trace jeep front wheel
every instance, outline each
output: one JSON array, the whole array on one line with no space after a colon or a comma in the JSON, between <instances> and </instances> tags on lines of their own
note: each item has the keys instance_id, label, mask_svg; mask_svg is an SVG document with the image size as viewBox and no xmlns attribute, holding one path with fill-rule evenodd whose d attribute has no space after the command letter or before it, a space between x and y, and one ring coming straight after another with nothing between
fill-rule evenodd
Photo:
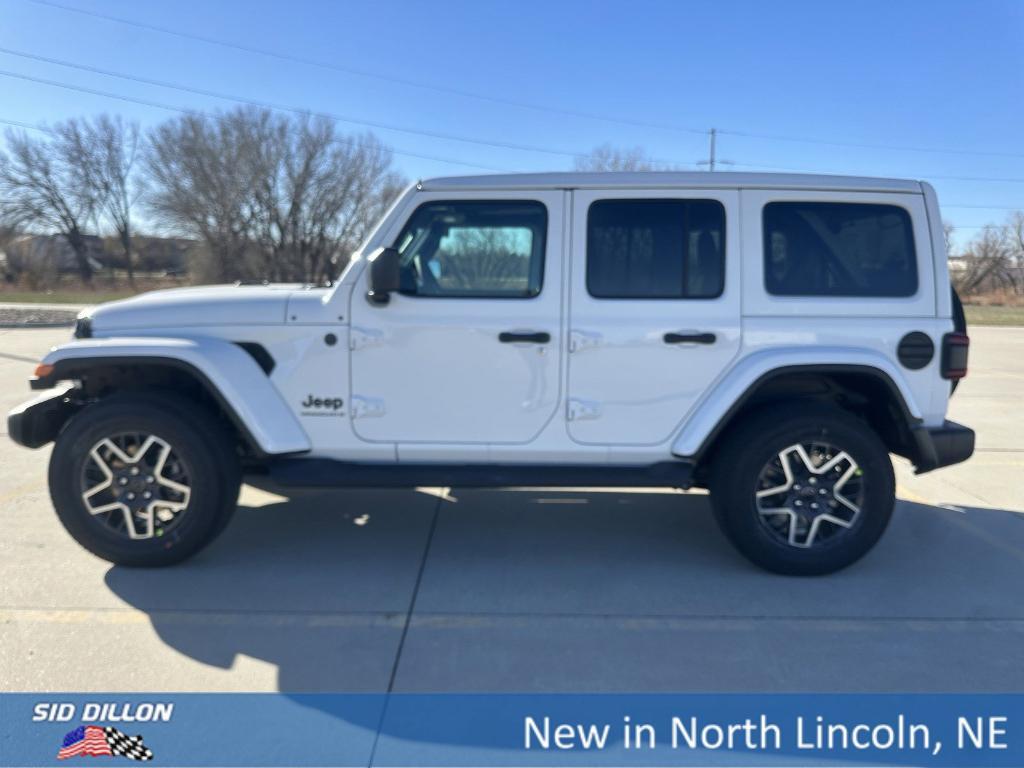
<instances>
[{"instance_id":1,"label":"jeep front wheel","mask_svg":"<svg viewBox=\"0 0 1024 768\"><path fill-rule=\"evenodd\" d=\"M184 560L208 544L225 526L236 506L240 481L237 457L225 433L212 425L211 417L189 402L173 396L119 394L88 406L75 416L58 437L50 460L49 481L51 496L60 521L76 541L91 552L111 562L131 566L164 566Z\"/></svg>"},{"instance_id":2,"label":"jeep front wheel","mask_svg":"<svg viewBox=\"0 0 1024 768\"><path fill-rule=\"evenodd\" d=\"M710 484L712 504L721 529L739 550L754 563L777 573L805 575L835 572L861 558L877 541L890 521L895 499L895 480L887 450L868 425L845 411L813 405L776 408L756 414L726 438L714 459Z\"/></svg>"}]
</instances>

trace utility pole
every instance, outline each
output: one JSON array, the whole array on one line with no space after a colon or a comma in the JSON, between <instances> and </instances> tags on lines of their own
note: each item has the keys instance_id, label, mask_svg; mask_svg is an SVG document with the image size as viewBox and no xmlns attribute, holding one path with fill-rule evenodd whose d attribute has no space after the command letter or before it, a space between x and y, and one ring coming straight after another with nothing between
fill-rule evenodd
<instances>
[{"instance_id":1,"label":"utility pole","mask_svg":"<svg viewBox=\"0 0 1024 768\"><path fill-rule=\"evenodd\" d=\"M717 128L712 128L708 130L709 140L709 151L707 160L698 161L696 164L699 166L707 166L709 171L714 173L717 165L733 165L732 161L726 160L719 160L716 155L716 148Z\"/></svg>"}]
</instances>

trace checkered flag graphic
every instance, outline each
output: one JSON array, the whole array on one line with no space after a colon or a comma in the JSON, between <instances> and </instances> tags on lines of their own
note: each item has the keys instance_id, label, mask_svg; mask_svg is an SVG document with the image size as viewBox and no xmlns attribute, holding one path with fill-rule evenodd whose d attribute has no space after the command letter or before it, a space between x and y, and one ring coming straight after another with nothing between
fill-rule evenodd
<instances>
[{"instance_id":1,"label":"checkered flag graphic","mask_svg":"<svg viewBox=\"0 0 1024 768\"><path fill-rule=\"evenodd\" d=\"M104 727L104 734L113 755L123 756L129 759L135 760L148 761L153 759L153 752L145 746L141 735L129 736L113 727Z\"/></svg>"}]
</instances>

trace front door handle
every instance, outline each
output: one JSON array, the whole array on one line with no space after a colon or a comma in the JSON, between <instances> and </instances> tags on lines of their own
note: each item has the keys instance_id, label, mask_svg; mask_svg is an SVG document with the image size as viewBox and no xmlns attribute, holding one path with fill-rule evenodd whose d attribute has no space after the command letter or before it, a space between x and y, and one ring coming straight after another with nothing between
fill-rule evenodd
<instances>
[{"instance_id":1,"label":"front door handle","mask_svg":"<svg viewBox=\"0 0 1024 768\"><path fill-rule=\"evenodd\" d=\"M663 339L665 343L670 344L690 343L703 344L707 345L715 343L716 337L715 333L705 332L697 332L687 333L669 332L664 334Z\"/></svg>"},{"instance_id":2,"label":"front door handle","mask_svg":"<svg viewBox=\"0 0 1024 768\"><path fill-rule=\"evenodd\" d=\"M520 343L525 342L530 343L545 344L550 342L552 336L547 332L529 332L531 331L521 332L508 331L499 333L498 338L501 343Z\"/></svg>"}]
</instances>

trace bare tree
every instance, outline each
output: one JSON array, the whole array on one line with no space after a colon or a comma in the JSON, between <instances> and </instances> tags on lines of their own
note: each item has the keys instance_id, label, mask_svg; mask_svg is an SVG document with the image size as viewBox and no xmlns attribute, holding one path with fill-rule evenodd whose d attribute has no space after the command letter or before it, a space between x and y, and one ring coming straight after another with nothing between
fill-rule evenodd
<instances>
[{"instance_id":1,"label":"bare tree","mask_svg":"<svg viewBox=\"0 0 1024 768\"><path fill-rule=\"evenodd\" d=\"M83 131L90 151L86 159L93 164L92 175L100 186L102 212L116 232L121 247L130 285L134 286L134 265L132 253L132 213L141 191L134 172L139 146L140 133L138 123L124 123L119 116L102 115L93 122L84 124Z\"/></svg>"},{"instance_id":2,"label":"bare tree","mask_svg":"<svg viewBox=\"0 0 1024 768\"><path fill-rule=\"evenodd\" d=\"M593 148L589 155L577 157L574 164L576 171L650 171L659 169L657 163L647 156L646 152L640 147L629 149L616 148L609 143Z\"/></svg>"},{"instance_id":3,"label":"bare tree","mask_svg":"<svg viewBox=\"0 0 1024 768\"><path fill-rule=\"evenodd\" d=\"M1018 270L1024 270L1024 211L1016 211L1009 217L1007 226L1009 234L1010 246L1013 252L1013 257Z\"/></svg>"},{"instance_id":4,"label":"bare tree","mask_svg":"<svg viewBox=\"0 0 1024 768\"><path fill-rule=\"evenodd\" d=\"M11 242L12 242L21 234L16 226L9 224L0 222L0 251L4 251Z\"/></svg>"},{"instance_id":5,"label":"bare tree","mask_svg":"<svg viewBox=\"0 0 1024 768\"><path fill-rule=\"evenodd\" d=\"M1015 256L1014 241L1008 228L990 227L982 230L980 234L966 246L963 255L965 267L957 282L957 289L966 295L994 289L1017 290L1020 286L1015 267Z\"/></svg>"},{"instance_id":6,"label":"bare tree","mask_svg":"<svg viewBox=\"0 0 1024 768\"><path fill-rule=\"evenodd\" d=\"M944 241L947 252L947 256L953 257L953 237L955 233L955 227L953 223L949 221L943 221L943 229Z\"/></svg>"},{"instance_id":7,"label":"bare tree","mask_svg":"<svg viewBox=\"0 0 1024 768\"><path fill-rule=\"evenodd\" d=\"M346 137L338 135L331 120L306 117L286 118L268 110L243 108L217 116L188 116L165 123L153 133L146 163L154 184L149 203L155 213L201 237L217 263L216 276L222 279L249 278L322 282L330 278L339 264L343 264L400 189L401 181L391 170L391 153L372 136Z\"/></svg>"},{"instance_id":8,"label":"bare tree","mask_svg":"<svg viewBox=\"0 0 1024 768\"><path fill-rule=\"evenodd\" d=\"M530 254L510 231L497 229L484 230L462 230L452 236L450 244L436 253L435 258L440 268L440 276L436 279L443 288L456 290L484 288L501 291L524 287L528 281Z\"/></svg>"},{"instance_id":9,"label":"bare tree","mask_svg":"<svg viewBox=\"0 0 1024 768\"><path fill-rule=\"evenodd\" d=\"M8 224L52 229L63 236L72 250L82 281L91 283L93 271L88 255L85 233L87 226L92 222L101 203L102 188L82 158L87 152L87 145L75 123L71 122L59 125L39 138L31 137L25 131L7 131L7 152L0 154L0 215Z\"/></svg>"},{"instance_id":10,"label":"bare tree","mask_svg":"<svg viewBox=\"0 0 1024 768\"><path fill-rule=\"evenodd\" d=\"M15 263L16 258L13 258L9 247L15 240L19 234L17 227L0 222L0 254L3 254L2 275L3 279L7 282L12 282L17 276L19 265Z\"/></svg>"},{"instance_id":11,"label":"bare tree","mask_svg":"<svg viewBox=\"0 0 1024 768\"><path fill-rule=\"evenodd\" d=\"M247 176L249 148L231 120L198 114L191 114L162 123L152 132L147 149L145 164L152 185L148 201L152 212L172 227L192 233L203 241L211 259L210 278L220 281L249 277L245 265L249 243L248 234L252 222L251 193L254 180Z\"/></svg>"},{"instance_id":12,"label":"bare tree","mask_svg":"<svg viewBox=\"0 0 1024 768\"><path fill-rule=\"evenodd\" d=\"M389 171L392 155L371 135L339 138L332 122L321 118L286 118L258 113L249 115L249 126L254 129L251 157L257 159L251 175L260 181L254 190L255 228L253 235L266 262L264 273L271 279L321 283L330 278L340 264L345 263L402 185L397 176Z\"/></svg>"}]
</instances>

